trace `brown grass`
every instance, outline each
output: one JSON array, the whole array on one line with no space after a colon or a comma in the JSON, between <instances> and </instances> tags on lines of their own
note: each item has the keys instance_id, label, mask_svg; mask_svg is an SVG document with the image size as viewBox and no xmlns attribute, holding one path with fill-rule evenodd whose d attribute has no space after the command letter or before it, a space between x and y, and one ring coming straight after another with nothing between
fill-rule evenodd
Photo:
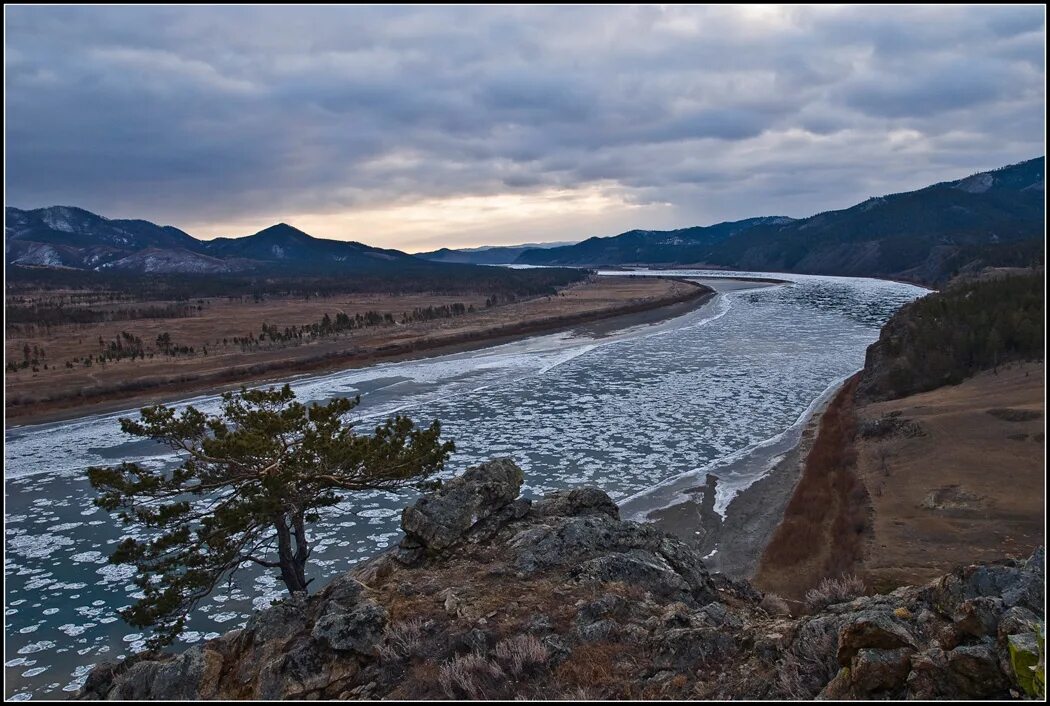
<instances>
[{"instance_id":1,"label":"brown grass","mask_svg":"<svg viewBox=\"0 0 1050 706\"><path fill-rule=\"evenodd\" d=\"M568 288L560 294L485 309L484 296L358 295L319 299L279 298L258 302L205 299L200 315L186 318L151 319L43 327L28 334L22 329L6 331L5 359L19 362L24 345L43 347L49 369L9 371L5 375L7 417L46 415L60 409L124 400L138 404L226 385L299 372L367 364L445 347L473 345L482 342L566 327L615 315L638 312L695 298L705 292L691 284L665 278L603 278ZM310 342L273 342L245 351L231 339L259 333L264 322L280 328L318 322L326 312L332 316L341 311L351 316L371 310L391 314L398 320L403 311L455 303L476 306L474 313L426 322L371 327ZM142 339L154 357L67 368L65 362L99 353L99 337L108 342L124 331ZM158 335L167 332L177 345L193 346L197 354L172 358L151 350ZM200 354L206 345L209 355Z\"/></svg>"},{"instance_id":2,"label":"brown grass","mask_svg":"<svg viewBox=\"0 0 1050 706\"><path fill-rule=\"evenodd\" d=\"M855 376L843 385L822 416L816 438L805 462L802 475L786 508L784 517L774 532L762 555L754 582L764 590L774 591L786 597L798 599L823 578L843 574L861 558L863 534L867 525L868 495L864 485L854 471L857 456L854 443L857 425L852 405L859 377Z\"/></svg>"},{"instance_id":3,"label":"brown grass","mask_svg":"<svg viewBox=\"0 0 1050 706\"><path fill-rule=\"evenodd\" d=\"M901 585L924 583L961 564L998 560L1004 556L1027 557L1035 547L1045 541L1045 398L1044 363L1015 364L975 376L959 384L895 400L870 404L857 409L861 419L878 419L892 412L923 427L925 436L894 436L879 442L859 438L857 472L872 489L871 530L866 534L863 560L855 569L872 589L885 592ZM891 453L883 469L879 449L884 444Z\"/></svg>"}]
</instances>

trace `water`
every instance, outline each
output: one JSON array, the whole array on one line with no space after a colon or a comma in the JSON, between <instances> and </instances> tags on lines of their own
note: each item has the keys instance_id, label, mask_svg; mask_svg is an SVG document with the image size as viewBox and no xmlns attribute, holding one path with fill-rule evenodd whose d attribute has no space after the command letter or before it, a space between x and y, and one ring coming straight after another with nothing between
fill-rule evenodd
<instances>
[{"instance_id":1,"label":"water","mask_svg":"<svg viewBox=\"0 0 1050 706\"><path fill-rule=\"evenodd\" d=\"M447 474L493 456L510 455L525 469L528 496L570 486L597 485L619 501L630 498L632 511L671 501L676 490L694 484L707 470L783 439L813 402L836 382L862 366L865 347L877 338L879 327L897 307L925 292L913 286L879 280L782 275L793 284L759 288L729 286L707 306L671 320L599 336L582 331L543 336L481 350L292 380L299 397L310 401L361 393L358 415L364 426L394 412L406 412L422 425L437 417L457 447ZM6 535L5 696L16 699L67 696L83 683L91 664L122 658L142 648L145 637L124 624L115 613L136 598L130 569L104 563L125 531L91 502L94 495L82 473L87 466L133 460L162 467L173 462L166 449L121 435L117 420L124 412L6 430L5 461ZM399 511L412 497L378 492L358 495L314 533L313 571L319 582L398 542ZM179 648L242 625L252 609L266 606L282 591L273 573L252 565L194 612ZM732 464L733 472L720 479L719 508L762 473L762 466ZM204 396L188 401L204 410L216 410L216 398ZM704 277L714 273L674 271L673 275Z\"/></svg>"}]
</instances>

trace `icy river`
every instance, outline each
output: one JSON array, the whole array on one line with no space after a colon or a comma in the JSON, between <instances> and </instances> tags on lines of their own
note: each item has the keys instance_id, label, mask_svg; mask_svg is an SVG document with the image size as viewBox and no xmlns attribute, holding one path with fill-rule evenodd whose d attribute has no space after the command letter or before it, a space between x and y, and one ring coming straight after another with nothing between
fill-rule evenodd
<instances>
[{"instance_id":1,"label":"icy river","mask_svg":"<svg viewBox=\"0 0 1050 706\"><path fill-rule=\"evenodd\" d=\"M898 308L926 291L915 286L871 279L737 273L790 280L781 286L711 280L731 273L680 270L664 273L710 282L720 293L705 305L672 319L601 334L592 327L451 355L379 365L290 381L302 400L362 395L355 417L365 422L400 411L422 425L438 418L457 448L445 472L451 476L476 461L498 456L512 456L525 469L528 496L567 486L595 485L634 508L668 501L666 489L706 474L787 433L823 393L862 366L866 346L876 339L880 325ZM124 530L106 513L94 507L84 468L127 460L164 467L174 461L162 448L121 435L117 419L126 412L7 429L5 456L5 698L63 698L80 687L94 663L124 658L142 648L145 637L122 622L116 612L136 599L131 568L105 563ZM355 497L314 531L313 571L320 581L397 543L399 513L411 496L375 493ZM282 592L275 576L252 566L199 606L177 646L210 638L243 624L252 610L266 606ZM762 475L766 467L735 464L730 476L721 478L716 509L724 509L732 494ZM217 409L216 397L202 396L185 402L204 410Z\"/></svg>"}]
</instances>

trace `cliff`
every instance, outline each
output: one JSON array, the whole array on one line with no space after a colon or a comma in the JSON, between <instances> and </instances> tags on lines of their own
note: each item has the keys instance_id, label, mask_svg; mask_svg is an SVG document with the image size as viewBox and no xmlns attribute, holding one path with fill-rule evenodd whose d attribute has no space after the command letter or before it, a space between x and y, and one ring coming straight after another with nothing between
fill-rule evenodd
<instances>
[{"instance_id":1,"label":"cliff","mask_svg":"<svg viewBox=\"0 0 1050 706\"><path fill-rule=\"evenodd\" d=\"M497 459L471 469L403 511L401 546L332 581L316 595L290 598L254 615L245 627L178 654L146 654L126 663L97 666L78 697L83 699L560 698L1005 698L1032 689L1038 625L1043 621L1044 561L1042 548L1027 560L961 568L930 583L826 606L812 615L790 616L782 603L747 584L709 573L697 551L653 526L620 520L617 506L601 490L586 488L556 492L534 501L518 497L524 474L510 459Z\"/></svg>"}]
</instances>

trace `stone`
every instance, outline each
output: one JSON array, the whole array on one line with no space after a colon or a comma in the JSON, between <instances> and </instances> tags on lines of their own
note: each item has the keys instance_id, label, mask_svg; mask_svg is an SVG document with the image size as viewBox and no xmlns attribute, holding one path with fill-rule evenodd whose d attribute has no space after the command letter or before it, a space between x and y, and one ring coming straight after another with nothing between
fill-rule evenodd
<instances>
[{"instance_id":1,"label":"stone","mask_svg":"<svg viewBox=\"0 0 1050 706\"><path fill-rule=\"evenodd\" d=\"M1005 610L1003 600L997 597L980 596L962 602L953 615L953 620L956 629L960 634L978 638L996 634L1000 616Z\"/></svg>"},{"instance_id":2,"label":"stone","mask_svg":"<svg viewBox=\"0 0 1050 706\"><path fill-rule=\"evenodd\" d=\"M893 649L903 647L916 648L917 644L913 635L889 613L865 611L851 617L840 633L837 656L840 665L848 666L859 650L864 648Z\"/></svg>"},{"instance_id":3,"label":"stone","mask_svg":"<svg viewBox=\"0 0 1050 706\"><path fill-rule=\"evenodd\" d=\"M352 651L365 655L374 655L387 621L387 613L382 607L371 601L366 601L349 611L344 611L339 604L330 604L330 610L315 622L310 634L316 640L325 644L335 651Z\"/></svg>"},{"instance_id":4,"label":"stone","mask_svg":"<svg viewBox=\"0 0 1050 706\"><path fill-rule=\"evenodd\" d=\"M619 508L611 498L601 489L586 487L567 490L561 490L550 493L540 500L533 503L533 510L539 517L556 516L574 516L592 514L604 514L615 520L619 520Z\"/></svg>"},{"instance_id":5,"label":"stone","mask_svg":"<svg viewBox=\"0 0 1050 706\"><path fill-rule=\"evenodd\" d=\"M521 470L510 458L498 458L468 469L462 475L447 482L436 492L424 496L403 511L401 525L406 534L403 546L414 562L421 553L430 554L446 550L458 542L473 526L517 499L524 478Z\"/></svg>"},{"instance_id":6,"label":"stone","mask_svg":"<svg viewBox=\"0 0 1050 706\"><path fill-rule=\"evenodd\" d=\"M1000 668L998 658L993 648L987 644L959 646L947 653L948 666L953 677L955 693L975 698L988 698L1005 695L1009 685L1005 675Z\"/></svg>"},{"instance_id":7,"label":"stone","mask_svg":"<svg viewBox=\"0 0 1050 706\"><path fill-rule=\"evenodd\" d=\"M1037 632L1010 635L1007 639L1010 669L1016 685L1026 695L1033 698L1043 698L1045 694L1045 666L1039 667L1041 651Z\"/></svg>"},{"instance_id":8,"label":"stone","mask_svg":"<svg viewBox=\"0 0 1050 706\"><path fill-rule=\"evenodd\" d=\"M779 596L771 593L766 593L763 597L759 605L759 607L771 616L778 617L787 617L791 615L791 611L787 602Z\"/></svg>"},{"instance_id":9,"label":"stone","mask_svg":"<svg viewBox=\"0 0 1050 706\"><path fill-rule=\"evenodd\" d=\"M880 692L894 692L904 687L907 678L911 670L910 657L914 650L908 648L900 648L890 650L865 648L858 651L852 662L850 672L851 692L856 696L865 696Z\"/></svg>"}]
</instances>

